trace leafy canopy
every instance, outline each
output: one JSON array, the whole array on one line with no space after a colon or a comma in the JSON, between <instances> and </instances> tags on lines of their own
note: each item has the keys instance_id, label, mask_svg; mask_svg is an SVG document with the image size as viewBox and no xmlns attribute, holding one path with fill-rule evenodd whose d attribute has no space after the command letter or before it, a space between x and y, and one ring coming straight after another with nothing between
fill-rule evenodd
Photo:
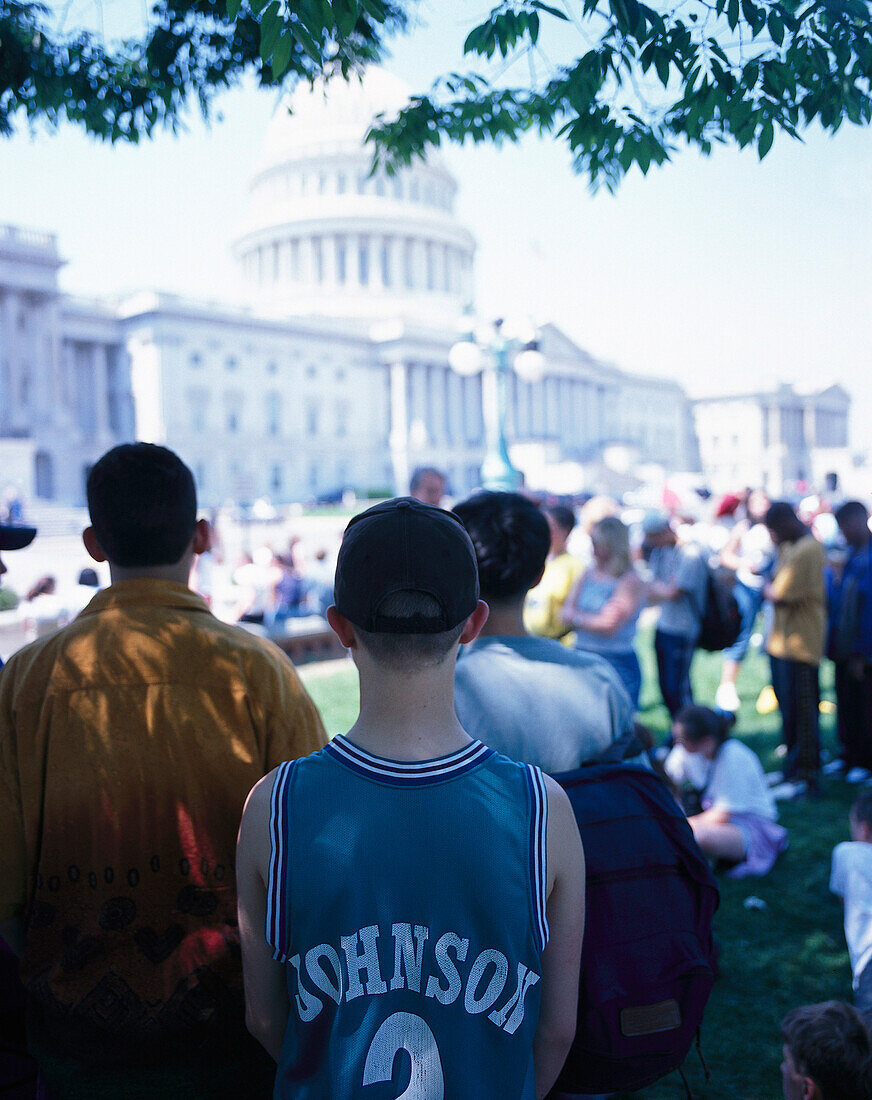
<instances>
[{"instance_id":1,"label":"leafy canopy","mask_svg":"<svg viewBox=\"0 0 872 1100\"><path fill-rule=\"evenodd\" d=\"M755 145L762 159L779 129L797 138L813 122L832 134L846 121L862 126L872 121L872 0L686 0L656 9L638 0L501 0L467 36L462 48L472 67L440 78L426 94L415 95L396 119L379 119L370 134L376 161L392 172L444 141L515 141L529 130L554 134L568 144L577 170L612 189L634 164L644 173L685 145L709 154L715 142ZM64 115L101 138L136 140L160 124L175 126L191 96L207 116L215 90L235 84L248 68L267 86L294 79L336 74L346 77L382 56L386 39L403 29L412 0L156 0L146 34L111 45L83 32L70 36L49 33L46 7L21 0L0 0L0 134L11 132L15 113L56 122Z\"/></svg>"},{"instance_id":2,"label":"leafy canopy","mask_svg":"<svg viewBox=\"0 0 872 1100\"><path fill-rule=\"evenodd\" d=\"M278 0L248 0L244 7L235 0L155 0L144 33L112 44L83 29L66 35L52 26L56 13L46 4L24 0L0 0L0 136L12 133L16 114L56 124L65 117L101 139L137 141L162 125L177 129L192 98L207 118L216 92L237 83L250 70L262 86L277 86L286 80L336 74L344 77L383 56L384 39L405 27L404 9L394 0L297 0L281 9Z\"/></svg>"}]
</instances>

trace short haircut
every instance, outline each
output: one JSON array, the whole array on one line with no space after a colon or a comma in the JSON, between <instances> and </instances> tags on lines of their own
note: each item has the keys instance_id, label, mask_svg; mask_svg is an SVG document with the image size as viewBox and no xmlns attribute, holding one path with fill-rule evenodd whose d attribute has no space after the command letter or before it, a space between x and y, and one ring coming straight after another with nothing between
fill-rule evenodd
<instances>
[{"instance_id":1,"label":"short haircut","mask_svg":"<svg viewBox=\"0 0 872 1100\"><path fill-rule=\"evenodd\" d=\"M872 791L865 791L859 795L853 803L850 810L850 817L860 823L864 823L872 829Z\"/></svg>"},{"instance_id":2,"label":"short haircut","mask_svg":"<svg viewBox=\"0 0 872 1100\"><path fill-rule=\"evenodd\" d=\"M448 479L446 474L437 468L432 466L418 466L413 471L410 480L410 492L413 493L418 489L422 480L429 475L433 475L441 479L447 485Z\"/></svg>"},{"instance_id":3,"label":"short haircut","mask_svg":"<svg viewBox=\"0 0 872 1100\"><path fill-rule=\"evenodd\" d=\"M482 491L455 506L454 511L464 523L475 549L482 600L498 602L520 599L534 586L542 572L550 549L550 533L546 519L536 504L517 493Z\"/></svg>"},{"instance_id":4,"label":"short haircut","mask_svg":"<svg viewBox=\"0 0 872 1100\"><path fill-rule=\"evenodd\" d=\"M686 740L691 744L695 745L710 737L714 738L720 745L730 736L730 731L736 720L735 715L729 712L694 704L682 707L675 716L673 724L681 726Z\"/></svg>"},{"instance_id":5,"label":"short haircut","mask_svg":"<svg viewBox=\"0 0 872 1100\"><path fill-rule=\"evenodd\" d=\"M361 645L377 664L385 668L400 669L409 671L441 664L456 644L465 626L465 621L448 631L424 634L400 633L372 633L355 626L355 633ZM400 591L389 596L383 601L381 613L396 619L411 618L417 615L427 618L439 615L441 611L440 603L431 595L416 591Z\"/></svg>"},{"instance_id":6,"label":"short haircut","mask_svg":"<svg viewBox=\"0 0 872 1100\"><path fill-rule=\"evenodd\" d=\"M816 1082L824 1100L868 1100L872 1093L872 1042L864 1017L851 1005L836 1000L796 1007L784 1017L781 1026L782 1035L798 1072Z\"/></svg>"},{"instance_id":7,"label":"short haircut","mask_svg":"<svg viewBox=\"0 0 872 1100\"><path fill-rule=\"evenodd\" d=\"M193 537L197 510L196 489L192 473L176 454L164 447L145 443L131 443L117 446L102 456L89 473L86 487L88 508L96 539L110 563L127 568L173 565L180 561Z\"/></svg>"},{"instance_id":8,"label":"short haircut","mask_svg":"<svg viewBox=\"0 0 872 1100\"><path fill-rule=\"evenodd\" d=\"M843 521L858 520L862 522L868 522L869 514L868 510L862 502L855 500L851 500L844 503L837 508L834 514L837 523L841 525Z\"/></svg>"},{"instance_id":9,"label":"short haircut","mask_svg":"<svg viewBox=\"0 0 872 1100\"><path fill-rule=\"evenodd\" d=\"M549 515L558 527L567 532L571 532L574 528L576 524L575 514L571 508L563 504L545 505L542 510Z\"/></svg>"}]
</instances>

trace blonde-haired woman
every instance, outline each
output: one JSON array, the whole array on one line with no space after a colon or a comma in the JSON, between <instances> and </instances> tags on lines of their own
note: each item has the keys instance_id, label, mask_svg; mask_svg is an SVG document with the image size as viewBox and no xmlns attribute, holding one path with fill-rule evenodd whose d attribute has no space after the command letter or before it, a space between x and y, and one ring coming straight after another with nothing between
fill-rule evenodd
<instances>
[{"instance_id":1,"label":"blonde-haired woman","mask_svg":"<svg viewBox=\"0 0 872 1100\"><path fill-rule=\"evenodd\" d=\"M606 516L595 523L591 531L594 562L580 577L567 597L562 613L564 621L576 631L575 648L599 654L613 666L627 689L634 706L638 709L641 684L641 671L634 645L638 617L645 600L645 584L634 568L631 558L628 528L617 516Z\"/></svg>"}]
</instances>

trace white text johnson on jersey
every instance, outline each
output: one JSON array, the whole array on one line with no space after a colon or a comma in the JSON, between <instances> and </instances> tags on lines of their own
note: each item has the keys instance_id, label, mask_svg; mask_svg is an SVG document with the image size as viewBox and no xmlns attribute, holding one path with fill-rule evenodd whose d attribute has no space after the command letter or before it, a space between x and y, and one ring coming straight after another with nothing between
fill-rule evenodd
<instances>
[{"instance_id":1,"label":"white text johnson on jersey","mask_svg":"<svg viewBox=\"0 0 872 1100\"><path fill-rule=\"evenodd\" d=\"M509 1034L514 1034L524 1019L524 1001L529 990L541 977L521 962L517 962L517 984L510 996L497 1008L508 983L510 965L505 953L495 949L484 949L475 958L464 975L458 967L467 961L470 940L454 932L446 932L436 940L431 955L426 946L431 937L428 927L404 923L391 924L390 935L380 936L379 926L370 925L340 939L340 952L330 944L323 943L287 958L297 982L297 991L293 999L301 1021L313 1021L324 1008L324 1001L312 990L312 986L339 1005L366 994L372 996L404 988L445 1005L455 1004L463 994L462 1003L466 1012L473 1015L488 1012L488 1020ZM385 982L378 947L380 938L384 955L391 938L393 942L392 977Z\"/></svg>"}]
</instances>

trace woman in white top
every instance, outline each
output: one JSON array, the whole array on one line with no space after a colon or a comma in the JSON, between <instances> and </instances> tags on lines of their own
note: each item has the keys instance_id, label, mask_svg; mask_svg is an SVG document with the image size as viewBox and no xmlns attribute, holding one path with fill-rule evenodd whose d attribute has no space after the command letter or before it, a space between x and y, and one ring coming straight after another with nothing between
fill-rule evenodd
<instances>
[{"instance_id":1,"label":"woman in white top","mask_svg":"<svg viewBox=\"0 0 872 1100\"><path fill-rule=\"evenodd\" d=\"M700 848L710 859L730 864L729 876L736 877L766 874L787 845L787 832L777 822L776 804L766 784L762 767L756 754L743 743L730 737L730 730L736 720L732 714L696 705L684 707L676 716L671 730L675 744L665 763L666 773L678 789L690 787L700 794L702 810L688 819Z\"/></svg>"}]
</instances>

